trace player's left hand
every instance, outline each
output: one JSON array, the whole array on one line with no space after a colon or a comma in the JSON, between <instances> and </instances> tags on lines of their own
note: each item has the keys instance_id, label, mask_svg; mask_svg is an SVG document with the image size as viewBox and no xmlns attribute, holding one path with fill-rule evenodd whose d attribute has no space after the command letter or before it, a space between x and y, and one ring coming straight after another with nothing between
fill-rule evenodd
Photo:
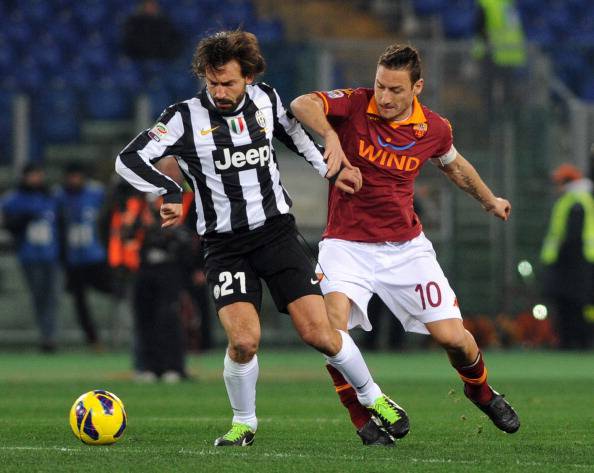
<instances>
[{"instance_id":1,"label":"player's left hand","mask_svg":"<svg viewBox=\"0 0 594 473\"><path fill-rule=\"evenodd\" d=\"M349 168L343 168L338 175L335 182L335 186L346 193L353 194L361 189L363 181L362 175L359 169L354 167Z\"/></svg>"},{"instance_id":2,"label":"player's left hand","mask_svg":"<svg viewBox=\"0 0 594 473\"><path fill-rule=\"evenodd\" d=\"M511 210L511 203L507 200L503 198L497 197L485 208L488 212L505 221L507 221L509 217Z\"/></svg>"},{"instance_id":3,"label":"player's left hand","mask_svg":"<svg viewBox=\"0 0 594 473\"><path fill-rule=\"evenodd\" d=\"M160 215L162 219L162 223L161 227L165 228L181 224L182 216L182 203L163 203L160 208Z\"/></svg>"}]
</instances>

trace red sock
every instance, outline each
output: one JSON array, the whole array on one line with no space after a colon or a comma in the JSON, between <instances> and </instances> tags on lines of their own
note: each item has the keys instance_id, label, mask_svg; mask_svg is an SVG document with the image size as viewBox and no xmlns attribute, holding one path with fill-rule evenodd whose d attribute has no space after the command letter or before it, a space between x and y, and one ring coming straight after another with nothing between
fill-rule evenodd
<instances>
[{"instance_id":1,"label":"red sock","mask_svg":"<svg viewBox=\"0 0 594 473\"><path fill-rule=\"evenodd\" d=\"M465 385L465 393L473 400L483 405L491 401L493 394L491 389L487 382L487 370L484 364L481 352L479 352L477 358L473 364L466 366L456 368L456 369Z\"/></svg>"},{"instance_id":2,"label":"red sock","mask_svg":"<svg viewBox=\"0 0 594 473\"><path fill-rule=\"evenodd\" d=\"M348 409L351 420L355 427L358 429L362 428L369 420L371 416L368 410L359 403L356 392L352 386L347 382L343 376L337 369L330 365L325 365L332 378L336 391L343 406Z\"/></svg>"}]
</instances>

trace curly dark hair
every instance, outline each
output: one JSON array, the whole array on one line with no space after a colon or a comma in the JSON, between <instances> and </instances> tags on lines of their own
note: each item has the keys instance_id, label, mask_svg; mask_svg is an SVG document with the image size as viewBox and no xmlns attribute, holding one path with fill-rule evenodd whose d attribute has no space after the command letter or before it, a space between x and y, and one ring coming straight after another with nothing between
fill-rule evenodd
<instances>
[{"instance_id":1,"label":"curly dark hair","mask_svg":"<svg viewBox=\"0 0 594 473\"><path fill-rule=\"evenodd\" d=\"M198 44L195 50L192 62L192 69L195 76L199 78L204 78L207 69L219 70L223 66L233 59L237 60L240 65L243 77L254 76L265 72L266 64L259 47L258 41L255 35L251 33L239 30L234 31L222 31L202 39Z\"/></svg>"},{"instance_id":2,"label":"curly dark hair","mask_svg":"<svg viewBox=\"0 0 594 473\"><path fill-rule=\"evenodd\" d=\"M405 46L397 44L392 44L385 49L378 61L378 67L380 65L392 70L407 70L409 71L412 84L415 84L421 77L421 61L420 56L417 50L410 46Z\"/></svg>"}]
</instances>

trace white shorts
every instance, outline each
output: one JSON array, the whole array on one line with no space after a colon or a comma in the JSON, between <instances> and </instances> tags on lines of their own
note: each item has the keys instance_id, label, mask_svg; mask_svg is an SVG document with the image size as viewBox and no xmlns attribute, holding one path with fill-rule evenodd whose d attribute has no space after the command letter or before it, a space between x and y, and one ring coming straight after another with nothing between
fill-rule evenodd
<instances>
[{"instance_id":1,"label":"white shorts","mask_svg":"<svg viewBox=\"0 0 594 473\"><path fill-rule=\"evenodd\" d=\"M321 284L322 293L341 292L348 296L352 303L349 321L349 329L359 326L368 332L372 327L366 310L371 296L376 293L399 320L406 331L428 334L425 323L454 318L462 319L455 294L437 261L431 242L422 233L417 237L404 243L366 243L354 242L337 239L326 239L319 243L319 263L316 272L324 274Z\"/></svg>"}]
</instances>

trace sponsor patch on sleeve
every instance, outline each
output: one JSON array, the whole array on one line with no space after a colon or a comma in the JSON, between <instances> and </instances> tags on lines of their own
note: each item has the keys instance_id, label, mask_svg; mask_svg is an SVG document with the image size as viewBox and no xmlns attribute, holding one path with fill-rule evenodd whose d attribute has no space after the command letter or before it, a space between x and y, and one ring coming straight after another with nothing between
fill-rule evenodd
<instances>
[{"instance_id":1,"label":"sponsor patch on sleeve","mask_svg":"<svg viewBox=\"0 0 594 473\"><path fill-rule=\"evenodd\" d=\"M334 99L343 97L344 95L344 91L339 89L336 90L328 91L326 94L328 98Z\"/></svg>"},{"instance_id":2,"label":"sponsor patch on sleeve","mask_svg":"<svg viewBox=\"0 0 594 473\"><path fill-rule=\"evenodd\" d=\"M158 142L168 134L168 130L166 126L166 125L161 122L158 122L148 132L149 137L155 141Z\"/></svg>"}]
</instances>

